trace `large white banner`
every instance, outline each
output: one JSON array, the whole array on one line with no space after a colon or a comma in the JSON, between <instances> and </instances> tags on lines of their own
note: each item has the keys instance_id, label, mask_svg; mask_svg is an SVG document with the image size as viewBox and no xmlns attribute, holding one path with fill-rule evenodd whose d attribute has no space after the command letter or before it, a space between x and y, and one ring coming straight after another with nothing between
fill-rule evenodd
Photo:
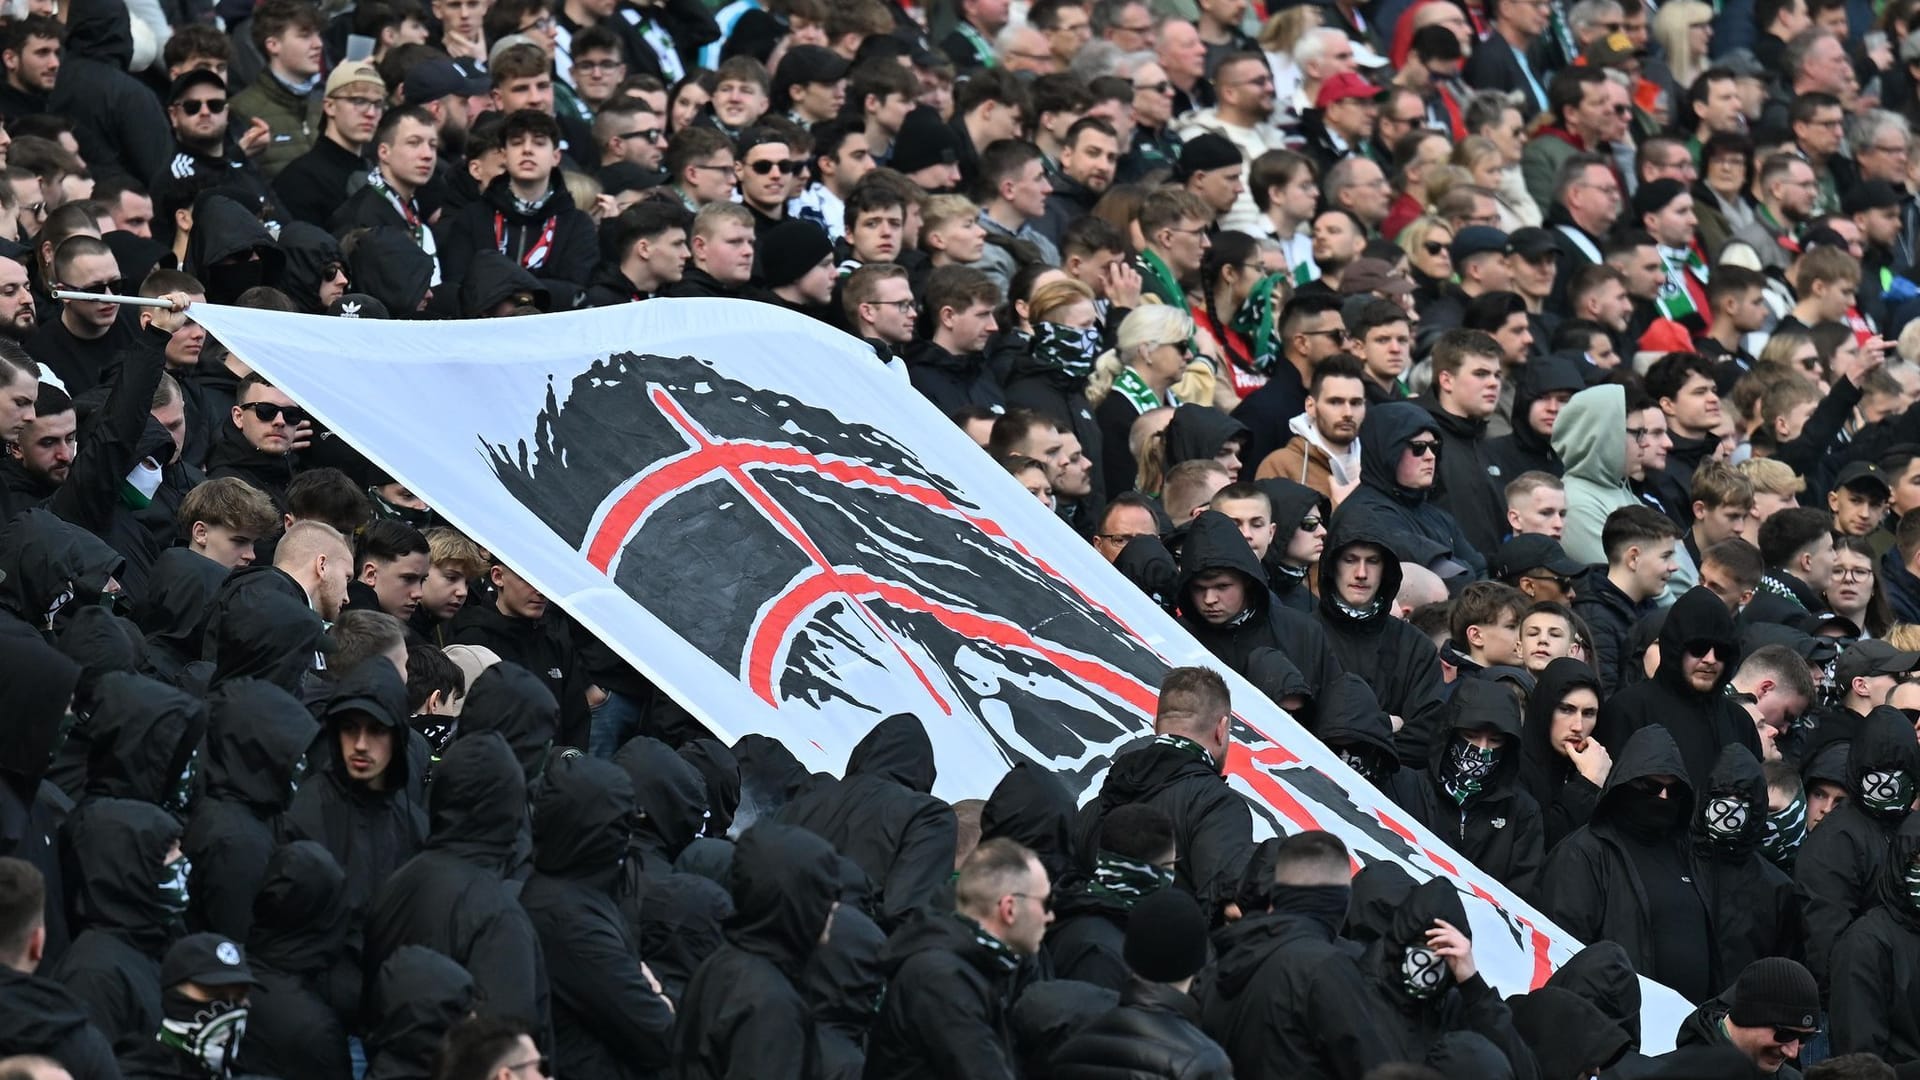
<instances>
[{"instance_id":1,"label":"large white banner","mask_svg":"<svg viewBox=\"0 0 1920 1080\"><path fill-rule=\"evenodd\" d=\"M752 301L656 300L585 312L460 322L385 322L195 306L195 317L242 359L545 593L728 742L752 731L781 739L809 768L840 772L854 743L885 715L909 710L924 719L936 749L942 798L985 797L1014 760L1033 760L1057 771L1084 799L1098 790L1113 751L1150 730L1159 678L1172 665L1221 665L858 341L804 317ZM1417 825L1243 680L1226 671L1238 710L1228 779L1251 803L1261 830L1329 829L1365 861L1394 859L1419 879L1444 875L1464 893L1481 970L1506 994L1528 991L1581 946ZM1687 1008L1677 994L1646 982L1645 1048L1665 1049Z\"/></svg>"}]
</instances>

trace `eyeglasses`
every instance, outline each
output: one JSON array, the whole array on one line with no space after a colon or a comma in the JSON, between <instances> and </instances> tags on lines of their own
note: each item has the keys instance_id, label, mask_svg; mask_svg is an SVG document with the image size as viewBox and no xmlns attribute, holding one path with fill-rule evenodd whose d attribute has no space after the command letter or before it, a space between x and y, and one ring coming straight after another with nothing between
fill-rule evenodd
<instances>
[{"instance_id":1,"label":"eyeglasses","mask_svg":"<svg viewBox=\"0 0 1920 1080\"><path fill-rule=\"evenodd\" d=\"M1109 534L1095 534L1095 540L1102 540L1123 546L1132 540L1144 537L1156 536L1157 534L1149 532L1139 533Z\"/></svg>"},{"instance_id":2,"label":"eyeglasses","mask_svg":"<svg viewBox=\"0 0 1920 1080\"><path fill-rule=\"evenodd\" d=\"M650 128L621 133L616 137L622 139L642 139L650 143L660 141L664 133L661 128Z\"/></svg>"},{"instance_id":3,"label":"eyeglasses","mask_svg":"<svg viewBox=\"0 0 1920 1080\"><path fill-rule=\"evenodd\" d=\"M1875 571L1870 567L1864 568L1834 568L1833 577L1840 581L1858 581L1872 579L1875 575Z\"/></svg>"},{"instance_id":4,"label":"eyeglasses","mask_svg":"<svg viewBox=\"0 0 1920 1080\"><path fill-rule=\"evenodd\" d=\"M288 425L297 425L306 421L309 417L305 410L296 406L283 406L269 402L256 402L238 406L243 410L251 412L257 420L263 423L271 423L278 419L283 419Z\"/></svg>"},{"instance_id":5,"label":"eyeglasses","mask_svg":"<svg viewBox=\"0 0 1920 1080\"><path fill-rule=\"evenodd\" d=\"M758 175L765 176L777 169L787 176L797 175L801 170L804 164L800 161L791 159L777 161L765 159L749 163L745 163L750 170Z\"/></svg>"},{"instance_id":6,"label":"eyeglasses","mask_svg":"<svg viewBox=\"0 0 1920 1080\"><path fill-rule=\"evenodd\" d=\"M874 300L862 302L878 307L890 307L902 314L912 313L915 309L915 301L910 298L901 300L888 301L882 300Z\"/></svg>"},{"instance_id":7,"label":"eyeglasses","mask_svg":"<svg viewBox=\"0 0 1920 1080\"><path fill-rule=\"evenodd\" d=\"M377 112L383 107L381 99L355 96L339 96L332 99L341 102L350 107L361 112Z\"/></svg>"},{"instance_id":8,"label":"eyeglasses","mask_svg":"<svg viewBox=\"0 0 1920 1080\"><path fill-rule=\"evenodd\" d=\"M1440 443L1435 440L1416 440L1408 443L1406 448L1408 453L1418 457L1431 455L1437 457L1440 452Z\"/></svg>"},{"instance_id":9,"label":"eyeglasses","mask_svg":"<svg viewBox=\"0 0 1920 1080\"><path fill-rule=\"evenodd\" d=\"M1653 430L1646 428L1639 428L1629 427L1624 429L1626 435L1633 439L1636 443L1643 444L1647 443L1655 434Z\"/></svg>"},{"instance_id":10,"label":"eyeglasses","mask_svg":"<svg viewBox=\"0 0 1920 1080\"><path fill-rule=\"evenodd\" d=\"M1331 329L1299 331L1306 336L1327 336L1337 345L1343 344L1350 340L1347 331L1342 328L1333 328Z\"/></svg>"},{"instance_id":11,"label":"eyeglasses","mask_svg":"<svg viewBox=\"0 0 1920 1080\"><path fill-rule=\"evenodd\" d=\"M1164 80L1159 82L1146 84L1135 84L1134 89L1136 93L1144 92L1169 95L1173 93L1173 86L1170 81Z\"/></svg>"},{"instance_id":12,"label":"eyeglasses","mask_svg":"<svg viewBox=\"0 0 1920 1080\"><path fill-rule=\"evenodd\" d=\"M590 73L611 73L622 69L626 66L624 62L619 60L601 60L597 61L575 61L571 67L575 71Z\"/></svg>"},{"instance_id":13,"label":"eyeglasses","mask_svg":"<svg viewBox=\"0 0 1920 1080\"><path fill-rule=\"evenodd\" d=\"M1426 252L1429 256L1437 256L1448 250L1448 245L1437 241L1428 240L1423 245Z\"/></svg>"},{"instance_id":14,"label":"eyeglasses","mask_svg":"<svg viewBox=\"0 0 1920 1080\"><path fill-rule=\"evenodd\" d=\"M691 164L687 167L697 170L718 171L729 173L734 171L734 165Z\"/></svg>"},{"instance_id":15,"label":"eyeglasses","mask_svg":"<svg viewBox=\"0 0 1920 1080\"><path fill-rule=\"evenodd\" d=\"M1151 23L1137 26L1114 25L1111 29L1125 32L1144 35L1151 33L1153 27Z\"/></svg>"},{"instance_id":16,"label":"eyeglasses","mask_svg":"<svg viewBox=\"0 0 1920 1080\"><path fill-rule=\"evenodd\" d=\"M213 99L185 99L174 103L185 116L198 116L204 107L210 115L218 115L224 112L227 106L227 100L223 98Z\"/></svg>"},{"instance_id":17,"label":"eyeglasses","mask_svg":"<svg viewBox=\"0 0 1920 1080\"><path fill-rule=\"evenodd\" d=\"M1031 899L1039 901L1041 907L1044 912L1051 912L1053 908L1053 902L1050 895L1038 895L1019 893L1007 894L1013 897L1024 899Z\"/></svg>"},{"instance_id":18,"label":"eyeglasses","mask_svg":"<svg viewBox=\"0 0 1920 1080\"><path fill-rule=\"evenodd\" d=\"M556 25L555 19L550 15L545 15L519 27L517 32L525 34L535 30L550 32L554 30Z\"/></svg>"}]
</instances>

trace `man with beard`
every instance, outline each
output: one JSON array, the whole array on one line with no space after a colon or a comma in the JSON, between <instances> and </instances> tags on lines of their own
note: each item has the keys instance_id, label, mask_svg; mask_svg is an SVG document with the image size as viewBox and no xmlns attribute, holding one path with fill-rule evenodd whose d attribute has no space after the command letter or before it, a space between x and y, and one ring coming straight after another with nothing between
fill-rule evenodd
<instances>
[{"instance_id":1,"label":"man with beard","mask_svg":"<svg viewBox=\"0 0 1920 1080\"><path fill-rule=\"evenodd\" d=\"M166 111L175 146L164 175L150 178L154 190L159 191L167 181L202 176L214 177L221 186L242 189L258 199L249 209L256 210L275 201L266 179L253 162L249 152L269 138L264 121L257 121L242 137L233 136L229 96L223 77L207 69L193 69L174 80L168 91Z\"/></svg>"},{"instance_id":2,"label":"man with beard","mask_svg":"<svg viewBox=\"0 0 1920 1080\"><path fill-rule=\"evenodd\" d=\"M1311 234L1313 261L1320 274L1316 279L1301 286L1298 292L1338 295L1342 274L1364 251L1367 239L1366 225L1351 211L1331 206L1312 219Z\"/></svg>"},{"instance_id":3,"label":"man with beard","mask_svg":"<svg viewBox=\"0 0 1920 1080\"><path fill-rule=\"evenodd\" d=\"M1799 255L1796 238L1799 228L1813 213L1819 194L1819 186L1813 169L1805 160L1795 155L1782 153L1771 156L1761 165L1757 184L1759 203L1754 212L1754 220L1733 233L1732 239L1747 244L1758 255L1762 270L1785 273Z\"/></svg>"},{"instance_id":4,"label":"man with beard","mask_svg":"<svg viewBox=\"0 0 1920 1080\"><path fill-rule=\"evenodd\" d=\"M1359 362L1336 353L1314 366L1303 413L1287 422L1292 437L1285 446L1261 459L1255 471L1255 479L1284 478L1309 487L1330 501L1338 490L1343 496L1358 483L1360 472L1358 433L1369 403ZM1405 313L1396 305L1383 300L1369 303L1367 311L1385 310L1400 317L1384 326L1406 329Z\"/></svg>"},{"instance_id":5,"label":"man with beard","mask_svg":"<svg viewBox=\"0 0 1920 1080\"><path fill-rule=\"evenodd\" d=\"M322 226L348 196L350 184L368 169L363 152L372 137L387 96L387 87L372 64L363 61L342 63L329 75L322 104L323 128L312 150L290 162L275 179L274 186L284 210L294 219Z\"/></svg>"},{"instance_id":6,"label":"man with beard","mask_svg":"<svg viewBox=\"0 0 1920 1080\"><path fill-rule=\"evenodd\" d=\"M133 343L134 322L120 318L120 304L109 302L70 301L61 304L59 318L40 326L26 343L29 354L59 377L71 393L81 393L99 384L120 350ZM97 294L126 289L113 251L103 240L92 236L74 236L63 242L53 256L53 284L58 288Z\"/></svg>"},{"instance_id":7,"label":"man with beard","mask_svg":"<svg viewBox=\"0 0 1920 1080\"><path fill-rule=\"evenodd\" d=\"M34 331L36 310L32 287L26 267L15 258L0 258L0 336L15 342L24 342Z\"/></svg>"},{"instance_id":8,"label":"man with beard","mask_svg":"<svg viewBox=\"0 0 1920 1080\"><path fill-rule=\"evenodd\" d=\"M1710 777L1721 749L1733 744L1743 746L1758 760L1762 751L1754 725L1742 710L1724 697L1723 690L1733 675L1736 657L1734 621L1724 602L1708 588L1696 587L1681 597L1670 610L1659 634L1660 664L1652 678L1623 688L1606 699L1594 735L1618 757L1631 733L1648 726L1665 726L1673 737L1689 776Z\"/></svg>"},{"instance_id":9,"label":"man with beard","mask_svg":"<svg viewBox=\"0 0 1920 1080\"><path fill-rule=\"evenodd\" d=\"M490 93L490 81L484 76L467 74L447 56L436 55L414 63L407 68L402 82L400 99L403 104L425 110L434 121L444 164L451 169L464 161L470 119L468 102L470 98Z\"/></svg>"},{"instance_id":10,"label":"man with beard","mask_svg":"<svg viewBox=\"0 0 1920 1080\"><path fill-rule=\"evenodd\" d=\"M1242 463L1252 463L1257 474L1259 464L1280 448L1282 436L1289 431L1289 423L1304 410L1308 389L1319 364L1344 353L1346 338L1339 297L1305 290L1288 300L1276 319L1281 357L1273 366L1266 385L1246 397L1232 414L1251 433L1242 448Z\"/></svg>"},{"instance_id":11,"label":"man with beard","mask_svg":"<svg viewBox=\"0 0 1920 1080\"><path fill-rule=\"evenodd\" d=\"M1046 200L1046 212L1034 226L1058 247L1070 226L1090 213L1094 205L1112 184L1119 146L1117 133L1111 124L1097 117L1083 117L1067 129L1057 171L1050 179L1052 190Z\"/></svg>"},{"instance_id":12,"label":"man with beard","mask_svg":"<svg viewBox=\"0 0 1920 1080\"><path fill-rule=\"evenodd\" d=\"M1245 162L1250 163L1269 151L1289 148L1285 134L1270 122L1276 105L1274 80L1264 55L1258 52L1233 52L1220 59L1212 77L1218 101L1217 106L1191 114L1178 124L1178 134L1187 141L1204 132L1219 135L1232 142ZM1262 216L1250 192L1242 190L1230 210L1222 216L1222 228L1250 232Z\"/></svg>"}]
</instances>

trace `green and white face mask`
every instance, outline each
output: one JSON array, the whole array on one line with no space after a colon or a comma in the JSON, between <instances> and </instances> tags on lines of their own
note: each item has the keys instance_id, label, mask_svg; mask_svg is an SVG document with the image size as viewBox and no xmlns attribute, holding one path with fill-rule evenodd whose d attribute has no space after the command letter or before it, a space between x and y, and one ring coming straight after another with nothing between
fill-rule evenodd
<instances>
[{"instance_id":1,"label":"green and white face mask","mask_svg":"<svg viewBox=\"0 0 1920 1080\"><path fill-rule=\"evenodd\" d=\"M1882 815L1905 811L1912 805L1915 795L1914 780L1906 771L1875 770L1862 775L1860 783L1860 798L1864 808L1871 813Z\"/></svg>"},{"instance_id":2,"label":"green and white face mask","mask_svg":"<svg viewBox=\"0 0 1920 1080\"><path fill-rule=\"evenodd\" d=\"M1746 830L1752 809L1747 799L1735 792L1713 796L1702 809L1702 825L1709 838L1716 843L1729 843L1739 840Z\"/></svg>"},{"instance_id":3,"label":"green and white face mask","mask_svg":"<svg viewBox=\"0 0 1920 1080\"><path fill-rule=\"evenodd\" d=\"M1773 863L1783 865L1790 861L1806 835L1806 803L1804 797L1797 795L1785 808L1767 813L1765 832L1760 842L1761 851Z\"/></svg>"}]
</instances>

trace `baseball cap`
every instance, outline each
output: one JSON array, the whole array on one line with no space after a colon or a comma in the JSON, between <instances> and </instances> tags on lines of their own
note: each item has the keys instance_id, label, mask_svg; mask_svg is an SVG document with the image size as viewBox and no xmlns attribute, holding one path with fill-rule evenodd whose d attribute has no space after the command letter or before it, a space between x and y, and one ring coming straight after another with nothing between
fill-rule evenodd
<instances>
[{"instance_id":1,"label":"baseball cap","mask_svg":"<svg viewBox=\"0 0 1920 1080\"><path fill-rule=\"evenodd\" d=\"M1490 572L1496 579L1507 580L1517 577L1529 570L1540 568L1566 577L1586 572L1587 566L1568 556L1557 540L1543 534L1520 533L1503 543L1496 552Z\"/></svg>"},{"instance_id":2,"label":"baseball cap","mask_svg":"<svg viewBox=\"0 0 1920 1080\"><path fill-rule=\"evenodd\" d=\"M1379 86L1354 72L1339 72L1324 82L1316 97L1315 104L1317 108L1324 109L1336 102L1356 98L1373 99L1379 94Z\"/></svg>"},{"instance_id":3,"label":"baseball cap","mask_svg":"<svg viewBox=\"0 0 1920 1080\"><path fill-rule=\"evenodd\" d=\"M219 74L209 69L197 68L183 73L171 82L166 102L170 105L180 100L189 90L202 85L208 85L226 89L226 82Z\"/></svg>"},{"instance_id":4,"label":"baseball cap","mask_svg":"<svg viewBox=\"0 0 1920 1080\"><path fill-rule=\"evenodd\" d=\"M1893 208L1901 205L1902 195L1892 184L1883 180L1870 180L1853 185L1844 196L1842 210L1849 215L1875 209Z\"/></svg>"},{"instance_id":5,"label":"baseball cap","mask_svg":"<svg viewBox=\"0 0 1920 1080\"><path fill-rule=\"evenodd\" d=\"M1883 501L1891 498L1891 488L1873 463L1865 461L1855 461L1842 468L1833 486L1868 493L1869 489Z\"/></svg>"},{"instance_id":6,"label":"baseball cap","mask_svg":"<svg viewBox=\"0 0 1920 1080\"><path fill-rule=\"evenodd\" d=\"M1394 273L1390 264L1380 259L1360 258L1350 264L1341 278L1339 291L1343 295L1378 292L1394 295L1409 295L1414 289L1413 283L1406 277Z\"/></svg>"},{"instance_id":7,"label":"baseball cap","mask_svg":"<svg viewBox=\"0 0 1920 1080\"><path fill-rule=\"evenodd\" d=\"M1630 38L1623 32L1615 32L1598 38L1587 46L1583 58L1588 66L1611 66L1646 55L1646 50L1634 46Z\"/></svg>"},{"instance_id":8,"label":"baseball cap","mask_svg":"<svg viewBox=\"0 0 1920 1080\"><path fill-rule=\"evenodd\" d=\"M241 947L226 936L215 933L199 933L185 936L174 943L166 952L161 969L161 987L170 988L188 982L210 987L258 984L245 960Z\"/></svg>"},{"instance_id":9,"label":"baseball cap","mask_svg":"<svg viewBox=\"0 0 1920 1080\"><path fill-rule=\"evenodd\" d=\"M385 82L372 62L363 61L347 61L337 65L329 75L325 84L324 96L331 97L352 85L369 84L380 88L380 94L384 98L386 90Z\"/></svg>"},{"instance_id":10,"label":"baseball cap","mask_svg":"<svg viewBox=\"0 0 1920 1080\"><path fill-rule=\"evenodd\" d=\"M1840 654L1835 670L1836 679L1844 683L1856 677L1904 674L1920 667L1920 652L1903 652L1882 640L1870 639L1857 642Z\"/></svg>"},{"instance_id":11,"label":"baseball cap","mask_svg":"<svg viewBox=\"0 0 1920 1080\"><path fill-rule=\"evenodd\" d=\"M469 73L448 57L434 57L415 64L408 69L402 83L402 98L408 105L422 105L451 95L468 96L486 95L491 89L490 82L485 76Z\"/></svg>"},{"instance_id":12,"label":"baseball cap","mask_svg":"<svg viewBox=\"0 0 1920 1080\"><path fill-rule=\"evenodd\" d=\"M1487 253L1505 254L1512 250L1507 232L1494 227L1479 225L1471 225L1460 230L1455 236L1449 249L1452 262L1457 268L1466 258Z\"/></svg>"},{"instance_id":13,"label":"baseball cap","mask_svg":"<svg viewBox=\"0 0 1920 1080\"><path fill-rule=\"evenodd\" d=\"M1548 254L1560 254L1560 248L1553 235L1549 230L1541 227L1523 227L1512 232L1507 238L1509 245L1515 253L1530 260L1536 260Z\"/></svg>"}]
</instances>

